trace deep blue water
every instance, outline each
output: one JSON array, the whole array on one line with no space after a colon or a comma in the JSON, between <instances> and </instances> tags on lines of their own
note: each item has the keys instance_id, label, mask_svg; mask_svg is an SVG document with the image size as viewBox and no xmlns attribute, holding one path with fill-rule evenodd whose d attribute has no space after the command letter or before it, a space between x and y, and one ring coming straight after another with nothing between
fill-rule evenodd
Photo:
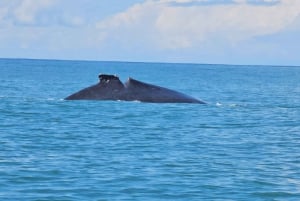
<instances>
[{"instance_id":1,"label":"deep blue water","mask_svg":"<svg viewBox=\"0 0 300 201\"><path fill-rule=\"evenodd\" d=\"M300 200L300 67L295 67L209 65L109 62L29 60L0 59L0 200L283 200ZM63 98L78 90L98 82L98 73L107 73L118 74L123 82L130 76L139 80L177 90L206 101L208 105L188 104L156 104L132 102L97 101L64 101Z\"/></svg>"}]
</instances>

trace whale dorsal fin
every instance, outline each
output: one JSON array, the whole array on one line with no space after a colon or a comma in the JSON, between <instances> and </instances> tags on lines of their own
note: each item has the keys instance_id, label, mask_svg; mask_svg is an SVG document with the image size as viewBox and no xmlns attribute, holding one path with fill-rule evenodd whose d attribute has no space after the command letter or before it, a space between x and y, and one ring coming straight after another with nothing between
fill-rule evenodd
<instances>
[{"instance_id":1,"label":"whale dorsal fin","mask_svg":"<svg viewBox=\"0 0 300 201\"><path fill-rule=\"evenodd\" d=\"M103 74L99 74L99 77L98 75L100 83L107 83L111 81L111 80L120 81L118 76L114 75Z\"/></svg>"}]
</instances>

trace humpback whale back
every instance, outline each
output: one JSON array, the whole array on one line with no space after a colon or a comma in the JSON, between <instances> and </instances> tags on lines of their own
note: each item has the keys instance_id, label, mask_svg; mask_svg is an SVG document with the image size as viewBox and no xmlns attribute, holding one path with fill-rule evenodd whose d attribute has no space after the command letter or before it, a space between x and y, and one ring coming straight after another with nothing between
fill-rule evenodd
<instances>
[{"instance_id":1,"label":"humpback whale back","mask_svg":"<svg viewBox=\"0 0 300 201\"><path fill-rule=\"evenodd\" d=\"M146 102L167 103L199 103L199 100L179 92L173 90L158 86L146 83L131 78L130 77L126 83L125 84L125 88L126 86L128 96L130 96L130 99L134 99L138 100L142 102Z\"/></svg>"},{"instance_id":2,"label":"humpback whale back","mask_svg":"<svg viewBox=\"0 0 300 201\"><path fill-rule=\"evenodd\" d=\"M65 98L67 100L118 100L120 99L120 95L122 94L124 90L124 86L117 76L111 75L101 75L103 74L99 75L99 83L83 89Z\"/></svg>"},{"instance_id":3,"label":"humpback whale back","mask_svg":"<svg viewBox=\"0 0 300 201\"><path fill-rule=\"evenodd\" d=\"M117 76L113 75L99 74L99 83L86 88L79 91L65 98L67 100L116 100L133 101L137 100L142 102L163 103L205 103L192 97L176 91L162 87L146 83L130 78L128 80L124 86Z\"/></svg>"}]
</instances>

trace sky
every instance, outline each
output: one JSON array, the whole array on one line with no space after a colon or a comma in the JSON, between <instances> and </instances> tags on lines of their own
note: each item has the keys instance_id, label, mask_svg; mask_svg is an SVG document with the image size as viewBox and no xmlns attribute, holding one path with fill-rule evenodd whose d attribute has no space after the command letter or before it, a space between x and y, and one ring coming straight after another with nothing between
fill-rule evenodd
<instances>
[{"instance_id":1,"label":"sky","mask_svg":"<svg viewBox=\"0 0 300 201\"><path fill-rule=\"evenodd\" d=\"M83 60L116 61L151 62L194 63L255 65L293 65L300 66L300 0L117 0L20 0L0 0L0 58L21 58Z\"/></svg>"}]
</instances>

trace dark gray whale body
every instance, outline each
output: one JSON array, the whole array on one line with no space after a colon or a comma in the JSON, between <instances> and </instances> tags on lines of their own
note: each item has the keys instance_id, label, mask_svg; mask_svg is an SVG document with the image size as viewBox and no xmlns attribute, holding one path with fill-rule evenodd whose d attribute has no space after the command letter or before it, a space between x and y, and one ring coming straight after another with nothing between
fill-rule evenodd
<instances>
[{"instance_id":1,"label":"dark gray whale body","mask_svg":"<svg viewBox=\"0 0 300 201\"><path fill-rule=\"evenodd\" d=\"M118 77L113 75L100 74L99 76L100 82L96 84L81 90L65 98L65 100L115 100L132 101L136 101L156 103L195 103L201 104L205 103L192 97L179 92L162 87L157 86L145 83L129 78L127 82L124 84L120 81Z\"/></svg>"}]
</instances>

